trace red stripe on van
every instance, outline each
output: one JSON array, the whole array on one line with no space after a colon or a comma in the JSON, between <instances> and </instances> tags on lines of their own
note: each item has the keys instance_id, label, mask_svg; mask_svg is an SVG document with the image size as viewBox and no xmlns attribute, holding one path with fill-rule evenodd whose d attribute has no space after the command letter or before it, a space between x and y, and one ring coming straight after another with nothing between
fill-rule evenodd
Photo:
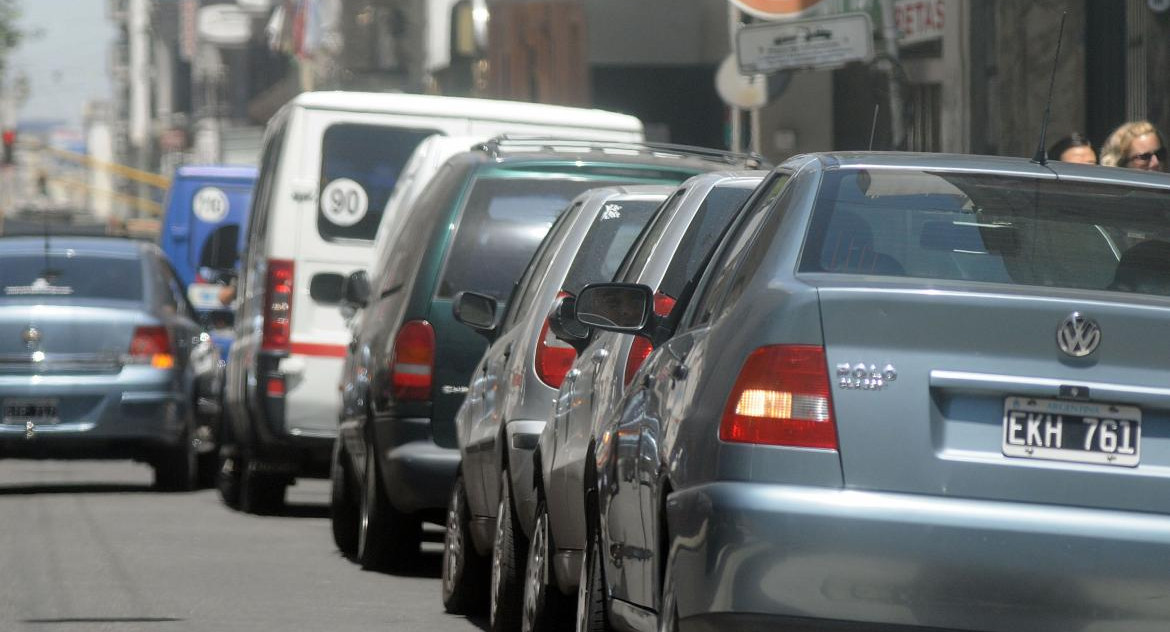
<instances>
[{"instance_id":1,"label":"red stripe on van","mask_svg":"<svg viewBox=\"0 0 1170 632\"><path fill-rule=\"evenodd\" d=\"M347 354L347 347L343 345L308 343L302 343L292 342L290 350L292 354L322 357L331 357L344 358Z\"/></svg>"}]
</instances>

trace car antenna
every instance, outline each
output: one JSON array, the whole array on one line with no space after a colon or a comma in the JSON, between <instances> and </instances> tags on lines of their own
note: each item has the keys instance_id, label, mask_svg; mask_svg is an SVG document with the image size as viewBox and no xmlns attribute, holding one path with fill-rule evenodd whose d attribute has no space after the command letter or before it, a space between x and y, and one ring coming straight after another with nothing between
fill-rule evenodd
<instances>
[{"instance_id":1,"label":"car antenna","mask_svg":"<svg viewBox=\"0 0 1170 632\"><path fill-rule=\"evenodd\" d=\"M1058 35L1048 95L1042 120L1041 131L1038 145L1032 161L1042 166L1046 165L1048 161L1046 146L1046 132L1049 121L1053 96L1054 85L1057 72L1065 22L1067 17L1067 10L1062 15Z\"/></svg>"},{"instance_id":2,"label":"car antenna","mask_svg":"<svg viewBox=\"0 0 1170 632\"><path fill-rule=\"evenodd\" d=\"M880 107L880 103L875 103L874 112L871 127L871 131L869 141L868 150L873 151L874 140Z\"/></svg>"}]
</instances>

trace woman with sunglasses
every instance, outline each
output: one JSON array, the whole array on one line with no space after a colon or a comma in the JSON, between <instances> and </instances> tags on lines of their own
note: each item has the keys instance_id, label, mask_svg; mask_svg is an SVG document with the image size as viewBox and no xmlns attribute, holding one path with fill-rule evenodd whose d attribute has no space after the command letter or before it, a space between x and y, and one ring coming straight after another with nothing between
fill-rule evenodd
<instances>
[{"instance_id":1,"label":"woman with sunglasses","mask_svg":"<svg viewBox=\"0 0 1170 632\"><path fill-rule=\"evenodd\" d=\"M1102 148L1100 164L1104 166L1113 166L1152 171L1166 171L1167 151L1163 142L1162 136L1150 122L1142 120L1125 123L1117 128L1109 137Z\"/></svg>"}]
</instances>

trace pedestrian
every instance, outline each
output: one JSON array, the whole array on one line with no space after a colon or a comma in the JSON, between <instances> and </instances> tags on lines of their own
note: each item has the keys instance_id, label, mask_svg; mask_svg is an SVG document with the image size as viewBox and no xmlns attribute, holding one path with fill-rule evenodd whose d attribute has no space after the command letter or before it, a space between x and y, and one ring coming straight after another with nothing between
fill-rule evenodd
<instances>
[{"instance_id":1,"label":"pedestrian","mask_svg":"<svg viewBox=\"0 0 1170 632\"><path fill-rule=\"evenodd\" d=\"M1100 164L1104 166L1113 166L1152 171L1164 171L1167 155L1162 136L1149 121L1141 120L1126 123L1118 127L1108 138L1102 148Z\"/></svg>"},{"instance_id":2,"label":"pedestrian","mask_svg":"<svg viewBox=\"0 0 1170 632\"><path fill-rule=\"evenodd\" d=\"M1048 156L1052 159L1064 162L1091 164L1097 164L1097 154L1090 141L1080 133L1075 131L1062 138L1052 145L1048 152Z\"/></svg>"}]
</instances>

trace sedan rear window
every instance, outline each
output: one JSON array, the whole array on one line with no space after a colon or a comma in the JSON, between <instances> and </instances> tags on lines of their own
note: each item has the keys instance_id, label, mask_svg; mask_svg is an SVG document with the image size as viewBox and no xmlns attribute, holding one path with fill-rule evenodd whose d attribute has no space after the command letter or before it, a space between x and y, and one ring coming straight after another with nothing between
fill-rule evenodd
<instances>
[{"instance_id":1,"label":"sedan rear window","mask_svg":"<svg viewBox=\"0 0 1170 632\"><path fill-rule=\"evenodd\" d=\"M143 296L142 265L138 259L80 255L54 254L49 256L37 254L33 255L16 255L0 257L0 300L21 297L52 297L141 301Z\"/></svg>"},{"instance_id":2,"label":"sedan rear window","mask_svg":"<svg viewBox=\"0 0 1170 632\"><path fill-rule=\"evenodd\" d=\"M587 189L611 185L609 181L559 178L539 179L479 178L471 191L460 222L438 292L439 298L450 298L460 291L471 290L489 295L501 301L506 300L513 284L521 275L554 221L577 194Z\"/></svg>"},{"instance_id":3,"label":"sedan rear window","mask_svg":"<svg viewBox=\"0 0 1170 632\"><path fill-rule=\"evenodd\" d=\"M840 170L825 174L801 264L801 271L923 278L1170 295L1170 192L1153 189L981 174L891 170Z\"/></svg>"},{"instance_id":4,"label":"sedan rear window","mask_svg":"<svg viewBox=\"0 0 1170 632\"><path fill-rule=\"evenodd\" d=\"M653 215L660 202L645 200L620 200L605 204L582 241L563 285L564 290L576 296L585 285L594 282L613 280L619 266L640 232Z\"/></svg>"}]
</instances>

